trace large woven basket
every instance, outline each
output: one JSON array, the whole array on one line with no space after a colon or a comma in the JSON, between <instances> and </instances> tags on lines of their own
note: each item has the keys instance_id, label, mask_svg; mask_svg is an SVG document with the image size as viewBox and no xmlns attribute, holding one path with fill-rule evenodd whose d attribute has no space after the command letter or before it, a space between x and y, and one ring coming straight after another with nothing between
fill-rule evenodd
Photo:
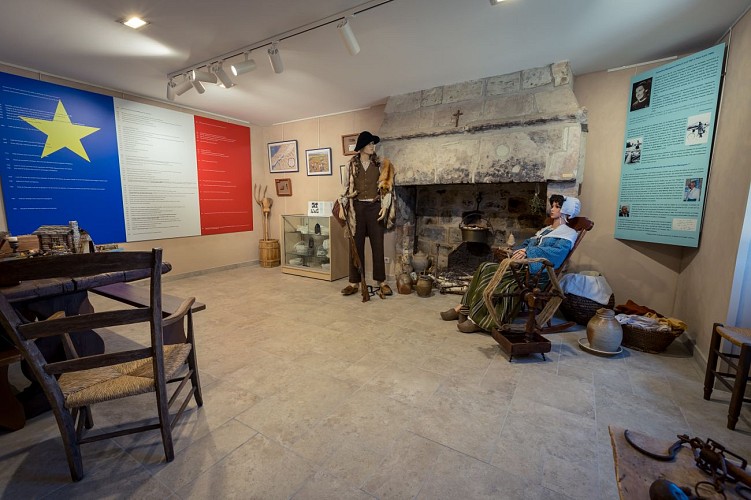
<instances>
[{"instance_id":1,"label":"large woven basket","mask_svg":"<svg viewBox=\"0 0 751 500\"><path fill-rule=\"evenodd\" d=\"M622 345L626 347L649 353L661 353L678 337L683 333L683 330L674 329L666 331L651 330L628 324L622 324L623 336Z\"/></svg>"},{"instance_id":2,"label":"large woven basket","mask_svg":"<svg viewBox=\"0 0 751 500\"><path fill-rule=\"evenodd\" d=\"M598 309L602 308L613 309L615 302L614 294L611 295L606 306L590 299L576 295L567 293L564 300L560 306L560 310L564 317L569 321L574 321L581 325L586 325L595 314Z\"/></svg>"}]
</instances>

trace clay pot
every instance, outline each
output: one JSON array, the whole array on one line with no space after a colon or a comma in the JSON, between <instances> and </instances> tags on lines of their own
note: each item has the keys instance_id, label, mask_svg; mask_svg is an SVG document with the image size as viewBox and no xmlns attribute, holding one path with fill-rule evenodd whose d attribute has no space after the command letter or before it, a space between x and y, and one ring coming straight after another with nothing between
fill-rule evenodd
<instances>
[{"instance_id":1,"label":"clay pot","mask_svg":"<svg viewBox=\"0 0 751 500\"><path fill-rule=\"evenodd\" d=\"M431 295L433 286L433 281L431 277L427 276L419 276L417 282L415 289L419 297L428 297Z\"/></svg>"},{"instance_id":2,"label":"clay pot","mask_svg":"<svg viewBox=\"0 0 751 500\"><path fill-rule=\"evenodd\" d=\"M412 294L412 286L413 282L411 276L407 273L401 273L397 278L396 282L397 286L397 290L399 294Z\"/></svg>"},{"instance_id":3,"label":"clay pot","mask_svg":"<svg viewBox=\"0 0 751 500\"><path fill-rule=\"evenodd\" d=\"M621 344L623 335L622 325L615 319L615 314L613 310L604 308L599 308L587 324L587 339L591 348L595 350L606 352L616 352Z\"/></svg>"},{"instance_id":4,"label":"clay pot","mask_svg":"<svg viewBox=\"0 0 751 500\"><path fill-rule=\"evenodd\" d=\"M413 255L412 264L413 270L419 274L420 273L424 272L427 268L429 264L429 260L427 255L422 252L419 252Z\"/></svg>"}]
</instances>

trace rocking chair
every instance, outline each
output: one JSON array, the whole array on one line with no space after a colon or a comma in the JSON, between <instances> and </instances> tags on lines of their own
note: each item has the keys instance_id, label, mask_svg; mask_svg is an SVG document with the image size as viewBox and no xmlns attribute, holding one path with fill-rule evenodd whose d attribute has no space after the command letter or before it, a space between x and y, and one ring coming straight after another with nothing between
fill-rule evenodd
<instances>
[{"instance_id":1,"label":"rocking chair","mask_svg":"<svg viewBox=\"0 0 751 500\"><path fill-rule=\"evenodd\" d=\"M574 326L576 322L569 322L553 325L552 318L566 296L560 286L559 278L567 268L570 258L588 231L593 229L595 223L585 217L576 217L569 220L568 225L578 233L575 243L561 265L556 270L550 261L540 258L514 260L508 257L502 261L483 293L483 298L489 313L492 317L496 326L491 330L491 335L510 355L510 361L514 354L540 353L545 360L544 352L550 352L550 342L540 334L556 333ZM526 309L527 319L525 324L503 323L496 312L495 301L504 296L512 297L516 303L510 316L511 320L515 319L522 309ZM508 270L511 274L516 285L514 290L506 294L496 294L496 288ZM542 267L534 274L530 269L530 263L542 263Z\"/></svg>"}]
</instances>

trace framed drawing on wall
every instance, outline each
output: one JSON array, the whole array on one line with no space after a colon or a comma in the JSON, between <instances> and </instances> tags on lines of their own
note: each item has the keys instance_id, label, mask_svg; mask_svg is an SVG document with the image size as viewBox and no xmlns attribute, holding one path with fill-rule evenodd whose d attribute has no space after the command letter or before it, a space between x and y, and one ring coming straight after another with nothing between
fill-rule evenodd
<instances>
[{"instance_id":1,"label":"framed drawing on wall","mask_svg":"<svg viewBox=\"0 0 751 500\"><path fill-rule=\"evenodd\" d=\"M268 149L269 169L270 173L295 172L299 171L298 153L296 140L268 143Z\"/></svg>"},{"instance_id":2,"label":"framed drawing on wall","mask_svg":"<svg viewBox=\"0 0 751 500\"><path fill-rule=\"evenodd\" d=\"M306 158L307 175L311 176L326 175L332 175L331 148L320 148L316 149L306 150L305 154Z\"/></svg>"},{"instance_id":3,"label":"framed drawing on wall","mask_svg":"<svg viewBox=\"0 0 751 500\"><path fill-rule=\"evenodd\" d=\"M279 179L275 179L276 194L280 197L287 196L292 196L292 187L290 178L281 178Z\"/></svg>"},{"instance_id":4,"label":"framed drawing on wall","mask_svg":"<svg viewBox=\"0 0 751 500\"><path fill-rule=\"evenodd\" d=\"M343 135L342 137L343 155L353 155L357 152L354 149L356 145L358 134L351 134L347 135Z\"/></svg>"}]
</instances>

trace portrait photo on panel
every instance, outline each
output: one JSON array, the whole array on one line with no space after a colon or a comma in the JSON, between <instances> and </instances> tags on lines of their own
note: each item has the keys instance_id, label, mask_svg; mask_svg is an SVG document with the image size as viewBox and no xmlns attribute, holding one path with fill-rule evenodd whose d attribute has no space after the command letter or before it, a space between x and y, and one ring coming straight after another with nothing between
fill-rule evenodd
<instances>
[{"instance_id":1,"label":"portrait photo on panel","mask_svg":"<svg viewBox=\"0 0 751 500\"><path fill-rule=\"evenodd\" d=\"M624 162L627 164L634 164L640 162L642 149L643 140L642 136L637 138L631 138L626 141L625 146L625 151Z\"/></svg>"},{"instance_id":2,"label":"portrait photo on panel","mask_svg":"<svg viewBox=\"0 0 751 500\"><path fill-rule=\"evenodd\" d=\"M685 145L702 144L707 143L709 135L709 129L711 113L706 113L688 117L686 127Z\"/></svg>"},{"instance_id":3,"label":"portrait photo on panel","mask_svg":"<svg viewBox=\"0 0 751 500\"><path fill-rule=\"evenodd\" d=\"M618 216L621 217L629 217L630 215L630 209L629 205L621 205L619 211Z\"/></svg>"},{"instance_id":4,"label":"portrait photo on panel","mask_svg":"<svg viewBox=\"0 0 751 500\"><path fill-rule=\"evenodd\" d=\"M696 202L700 201L702 184L703 184L703 178L689 178L685 180L684 187L684 192L683 201L692 202Z\"/></svg>"},{"instance_id":5,"label":"portrait photo on panel","mask_svg":"<svg viewBox=\"0 0 751 500\"><path fill-rule=\"evenodd\" d=\"M650 106L651 97L652 77L634 83L632 90L630 111L640 110Z\"/></svg>"}]
</instances>

